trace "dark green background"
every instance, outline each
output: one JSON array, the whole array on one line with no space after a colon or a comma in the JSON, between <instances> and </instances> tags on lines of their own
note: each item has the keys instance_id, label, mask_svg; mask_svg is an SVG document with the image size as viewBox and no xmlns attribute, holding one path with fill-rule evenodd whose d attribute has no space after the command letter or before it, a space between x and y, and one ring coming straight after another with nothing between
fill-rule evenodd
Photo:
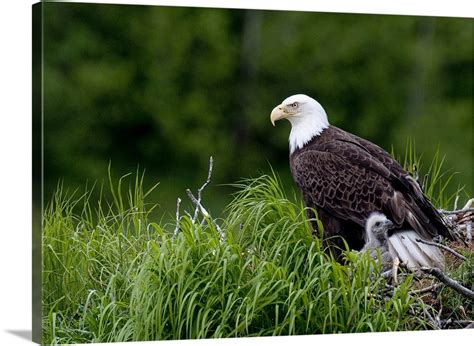
<instances>
[{"instance_id":1,"label":"dark green background","mask_svg":"<svg viewBox=\"0 0 474 346\"><path fill-rule=\"evenodd\" d=\"M287 96L297 93L305 93L317 99L325 108L332 124L366 138L389 150L394 146L396 152L403 153L408 136L414 138L418 152L428 160L438 148L446 158L445 168L460 172L452 186L465 185L468 193L472 194L472 111L473 21L468 19L266 11L59 3L44 3L44 136L45 199L49 199L59 179L72 188L106 178L109 161L116 178L139 167L146 168L147 186L159 180L161 184L150 200L160 202L162 212L174 210L177 197L185 198L185 188L197 188L205 180L209 156L213 154L215 161L213 184L204 194L205 203L218 214L229 197L230 187L218 186L269 171L272 164L290 190L293 186L288 166L288 146L289 123L281 122L274 129L269 122L270 111Z\"/></svg>"}]
</instances>

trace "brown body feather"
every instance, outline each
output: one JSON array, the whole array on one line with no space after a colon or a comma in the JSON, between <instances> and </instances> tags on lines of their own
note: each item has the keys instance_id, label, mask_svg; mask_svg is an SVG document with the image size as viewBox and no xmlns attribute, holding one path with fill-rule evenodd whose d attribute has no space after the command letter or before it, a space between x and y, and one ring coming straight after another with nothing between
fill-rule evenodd
<instances>
[{"instance_id":1,"label":"brown body feather","mask_svg":"<svg viewBox=\"0 0 474 346\"><path fill-rule=\"evenodd\" d=\"M385 150L370 142L335 127L329 126L302 147L294 151L290 156L290 165L293 177L302 192L306 207L315 209L323 225L326 238L340 236L346 240L350 248L360 250L364 244L364 225L370 214L375 211L383 213L396 225L396 229L411 227L423 239L430 239L439 234L451 238L451 234L442 218L424 194L418 184ZM342 241L334 239L332 245L342 246ZM314 217L309 210L309 217Z\"/></svg>"}]
</instances>

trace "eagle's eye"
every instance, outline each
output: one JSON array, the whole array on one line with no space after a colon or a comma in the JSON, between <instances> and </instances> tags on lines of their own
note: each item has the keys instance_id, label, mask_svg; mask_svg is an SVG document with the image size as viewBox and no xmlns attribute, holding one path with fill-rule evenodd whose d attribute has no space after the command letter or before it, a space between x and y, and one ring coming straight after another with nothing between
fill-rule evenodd
<instances>
[{"instance_id":1,"label":"eagle's eye","mask_svg":"<svg viewBox=\"0 0 474 346\"><path fill-rule=\"evenodd\" d=\"M298 106L298 102L294 102L290 105L294 108L297 108Z\"/></svg>"},{"instance_id":2,"label":"eagle's eye","mask_svg":"<svg viewBox=\"0 0 474 346\"><path fill-rule=\"evenodd\" d=\"M378 227L381 225L381 222L379 221L375 223L375 226Z\"/></svg>"}]
</instances>

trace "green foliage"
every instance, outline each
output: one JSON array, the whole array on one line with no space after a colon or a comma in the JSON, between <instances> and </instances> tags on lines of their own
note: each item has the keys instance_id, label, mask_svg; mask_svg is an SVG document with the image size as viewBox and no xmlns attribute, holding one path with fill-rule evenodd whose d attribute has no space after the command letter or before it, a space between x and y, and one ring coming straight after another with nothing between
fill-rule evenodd
<instances>
[{"instance_id":1,"label":"green foliage","mask_svg":"<svg viewBox=\"0 0 474 346\"><path fill-rule=\"evenodd\" d=\"M446 169L445 164L446 156L441 157L439 148L435 151L432 159L428 167L423 166L422 154L420 155L417 151L414 140L408 138L406 143L404 156L402 157L394 154L394 150L392 147L392 155L397 161L401 163L402 167L414 177L418 179L419 183L422 187L424 192L437 208L449 209L458 198L461 203L472 197L467 193L465 186L459 186L455 189L452 182L458 172L454 172L453 169Z\"/></svg>"},{"instance_id":2,"label":"green foliage","mask_svg":"<svg viewBox=\"0 0 474 346\"><path fill-rule=\"evenodd\" d=\"M443 309L443 317L447 319L458 320L464 320L468 319L472 320L474 316L474 306L471 301L458 294L453 294L453 289L444 286L439 294L439 299L442 303L438 308L438 310ZM468 259L464 261L460 261L457 259L452 258L448 269L449 271L449 275L456 280L462 285L472 290L474 289L474 274L473 270L474 266L474 250L467 248L455 249L458 251Z\"/></svg>"},{"instance_id":3,"label":"green foliage","mask_svg":"<svg viewBox=\"0 0 474 346\"><path fill-rule=\"evenodd\" d=\"M122 177L116 186L111 185L112 193L116 198L111 202L100 199L96 203L89 200L93 188L88 189L78 197L78 191L70 193L60 185L45 211L43 233L43 301L45 342L57 343L90 342L94 340L111 341L116 339L116 334L128 317L128 309L131 291L137 274L139 264L143 261L149 241L156 233L147 225L147 218L153 207L145 208L144 199L152 190L143 191L141 178L137 171L134 183L125 194L121 189ZM103 186L100 190L102 195Z\"/></svg>"},{"instance_id":4,"label":"green foliage","mask_svg":"<svg viewBox=\"0 0 474 346\"><path fill-rule=\"evenodd\" d=\"M90 199L90 187L82 194L66 192L60 184L44 215L43 251L43 269L44 343L69 343L227 337L406 330L430 328L419 316L423 303L409 293L410 279L397 287L389 299L384 295L385 282L370 256L347 251L345 265L340 264L324 252L318 239L313 236L300 202L295 202L286 197L276 175L263 176L240 183L234 199L227 207L228 217L218 221L228 237L222 242L213 221L206 219L204 223L194 223L186 214L180 218L178 236L172 237L174 225L160 224L150 221L150 212L155 206L144 201L151 192L143 190L143 176L138 171L135 176L122 177L116 182L109 176L112 200L99 199L97 203Z\"/></svg>"}]
</instances>

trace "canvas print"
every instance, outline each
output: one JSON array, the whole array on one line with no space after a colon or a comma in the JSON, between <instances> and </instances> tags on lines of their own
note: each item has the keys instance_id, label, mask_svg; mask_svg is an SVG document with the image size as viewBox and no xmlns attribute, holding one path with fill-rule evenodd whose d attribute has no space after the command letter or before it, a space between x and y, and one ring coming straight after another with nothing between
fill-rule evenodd
<instances>
[{"instance_id":1,"label":"canvas print","mask_svg":"<svg viewBox=\"0 0 474 346\"><path fill-rule=\"evenodd\" d=\"M51 2L33 6L33 332L35 341L50 344L276 336L472 328L474 324L472 227L474 216L472 129L472 19L454 18L259 10L91 4Z\"/></svg>"}]
</instances>

